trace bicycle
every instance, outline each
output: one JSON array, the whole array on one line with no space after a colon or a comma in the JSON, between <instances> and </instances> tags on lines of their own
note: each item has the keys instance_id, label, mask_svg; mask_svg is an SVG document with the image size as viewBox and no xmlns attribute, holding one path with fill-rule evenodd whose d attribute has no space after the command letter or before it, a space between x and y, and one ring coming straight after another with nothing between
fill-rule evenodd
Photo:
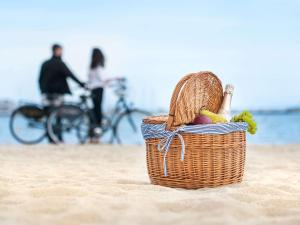
<instances>
[{"instance_id":1,"label":"bicycle","mask_svg":"<svg viewBox=\"0 0 300 225\"><path fill-rule=\"evenodd\" d=\"M116 79L110 87L114 88L114 92L118 99L110 117L104 115L101 129L97 127L94 113L88 104L88 100L91 98L91 94L84 94L80 96L80 103L74 103L64 104L51 112L47 121L47 129L50 137L56 143L65 143L69 140L72 144L77 141L82 144L87 142L91 133L98 129L98 134L101 139L111 143L117 142L119 144L142 144L143 140L140 131L140 124L143 117L150 115L147 111L132 107L132 105L127 102L126 95L127 86L126 83L126 79L122 78L123 79Z\"/></svg>"},{"instance_id":2,"label":"bicycle","mask_svg":"<svg viewBox=\"0 0 300 225\"><path fill-rule=\"evenodd\" d=\"M19 107L15 109L12 113L10 117L9 125L10 131L13 137L19 142L23 144L36 144L42 142L46 136L50 140L47 130L47 123L48 117L51 111L56 107L63 103L63 97L60 95L53 94L51 95L43 96L42 105L30 103L23 104Z\"/></svg>"}]
</instances>

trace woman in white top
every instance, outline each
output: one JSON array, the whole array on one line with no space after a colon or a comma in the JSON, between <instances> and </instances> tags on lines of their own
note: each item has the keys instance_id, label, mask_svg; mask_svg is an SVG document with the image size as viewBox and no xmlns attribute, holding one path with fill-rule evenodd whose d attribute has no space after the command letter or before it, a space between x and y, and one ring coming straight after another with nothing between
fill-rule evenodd
<instances>
[{"instance_id":1,"label":"woman in white top","mask_svg":"<svg viewBox=\"0 0 300 225\"><path fill-rule=\"evenodd\" d=\"M88 86L92 93L93 109L94 113L97 124L95 124L101 128L102 120L102 103L104 87L110 79L108 79L103 71L105 64L105 58L102 52L99 48L94 48L92 51L92 55L91 59L90 70L88 74ZM90 138L92 138L96 136L93 131Z\"/></svg>"}]
</instances>

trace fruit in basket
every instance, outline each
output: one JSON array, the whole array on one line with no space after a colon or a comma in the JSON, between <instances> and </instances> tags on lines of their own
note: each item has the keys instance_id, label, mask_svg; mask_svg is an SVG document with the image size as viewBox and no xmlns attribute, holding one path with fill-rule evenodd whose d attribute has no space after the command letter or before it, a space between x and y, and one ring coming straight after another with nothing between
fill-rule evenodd
<instances>
[{"instance_id":1,"label":"fruit in basket","mask_svg":"<svg viewBox=\"0 0 300 225\"><path fill-rule=\"evenodd\" d=\"M224 123L228 122L224 116L216 114L216 113L211 112L207 110L201 110L200 113L201 115L209 117L211 119L212 123Z\"/></svg>"},{"instance_id":2,"label":"fruit in basket","mask_svg":"<svg viewBox=\"0 0 300 225\"><path fill-rule=\"evenodd\" d=\"M248 111L244 111L238 115L234 116L231 120L233 122L244 122L248 123L248 127L247 131L251 134L252 134L252 135L256 133L257 129L257 125L255 121L254 120L253 115Z\"/></svg>"},{"instance_id":3,"label":"fruit in basket","mask_svg":"<svg viewBox=\"0 0 300 225\"><path fill-rule=\"evenodd\" d=\"M212 122L212 121L208 116L202 115L200 115L196 117L192 123L193 125L202 124L211 124Z\"/></svg>"}]
</instances>

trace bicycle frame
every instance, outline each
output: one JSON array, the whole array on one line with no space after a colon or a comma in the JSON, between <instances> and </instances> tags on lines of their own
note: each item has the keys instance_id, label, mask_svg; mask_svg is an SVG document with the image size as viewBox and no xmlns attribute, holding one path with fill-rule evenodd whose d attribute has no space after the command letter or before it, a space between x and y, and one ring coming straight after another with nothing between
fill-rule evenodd
<instances>
[{"instance_id":1,"label":"bicycle frame","mask_svg":"<svg viewBox=\"0 0 300 225\"><path fill-rule=\"evenodd\" d=\"M128 104L125 98L124 97L120 97L117 101L111 115L110 119L114 127L117 117L118 119L118 116L126 112L129 112L131 108Z\"/></svg>"},{"instance_id":2,"label":"bicycle frame","mask_svg":"<svg viewBox=\"0 0 300 225\"><path fill-rule=\"evenodd\" d=\"M119 79L115 81L117 81L115 92L118 97L118 98L110 116L105 115L106 118L109 119L112 128L114 129L115 126L119 115L130 111L133 108L128 103L126 100L124 92L128 89L125 83L126 79ZM95 116L91 109L88 105L87 100L93 96L90 95L81 95L81 100L79 104L75 104L78 105L85 112L89 113L94 122L95 120ZM114 87L113 85L110 87Z\"/></svg>"}]
</instances>

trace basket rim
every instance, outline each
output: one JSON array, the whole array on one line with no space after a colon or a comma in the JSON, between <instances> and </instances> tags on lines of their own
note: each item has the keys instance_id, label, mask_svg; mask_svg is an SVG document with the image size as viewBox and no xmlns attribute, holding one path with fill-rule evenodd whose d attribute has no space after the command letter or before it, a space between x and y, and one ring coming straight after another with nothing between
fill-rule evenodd
<instances>
[{"instance_id":1,"label":"basket rim","mask_svg":"<svg viewBox=\"0 0 300 225\"><path fill-rule=\"evenodd\" d=\"M147 116L143 118L143 123L150 124L159 124L166 123L168 119L168 115L164 114L162 115Z\"/></svg>"},{"instance_id":2,"label":"basket rim","mask_svg":"<svg viewBox=\"0 0 300 225\"><path fill-rule=\"evenodd\" d=\"M237 132L246 132L248 125L246 122L233 122L213 124L186 125L175 127L171 130L167 128L167 122L161 123L147 123L143 122L141 126L142 134L144 139L161 138L166 140L174 138L175 136L179 136L183 134L192 135L190 134L201 135L222 135Z\"/></svg>"},{"instance_id":3,"label":"basket rim","mask_svg":"<svg viewBox=\"0 0 300 225\"><path fill-rule=\"evenodd\" d=\"M163 124L167 123L168 117L168 115L167 115L163 114L165 115L148 116L144 117L142 121L143 124ZM232 121L224 123L220 123L202 124L184 124L171 127L174 129L185 126L211 126L227 124L248 124L245 122L230 122Z\"/></svg>"}]
</instances>

